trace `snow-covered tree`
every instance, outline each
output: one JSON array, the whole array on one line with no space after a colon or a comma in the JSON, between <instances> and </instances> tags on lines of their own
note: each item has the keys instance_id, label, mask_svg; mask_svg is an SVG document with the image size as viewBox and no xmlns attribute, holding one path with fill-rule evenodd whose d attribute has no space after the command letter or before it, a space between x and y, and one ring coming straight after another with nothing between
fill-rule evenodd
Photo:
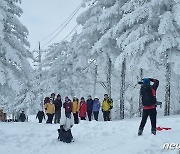
<instances>
[{"instance_id":1,"label":"snow-covered tree","mask_svg":"<svg viewBox=\"0 0 180 154\"><path fill-rule=\"evenodd\" d=\"M4 108L10 112L19 108L21 109L25 109L23 105L30 101L26 101L26 97L29 97L27 93L31 86L29 80L31 78L32 70L27 58L32 58L31 54L28 50L29 44L27 40L28 31L26 27L19 21L18 17L20 17L23 12L21 8L15 4L21 2L18 0L5 0L0 2L0 54L1 58L0 63L0 86L1 100L2 98L1 104ZM17 107L20 105L22 107Z\"/></svg>"}]
</instances>

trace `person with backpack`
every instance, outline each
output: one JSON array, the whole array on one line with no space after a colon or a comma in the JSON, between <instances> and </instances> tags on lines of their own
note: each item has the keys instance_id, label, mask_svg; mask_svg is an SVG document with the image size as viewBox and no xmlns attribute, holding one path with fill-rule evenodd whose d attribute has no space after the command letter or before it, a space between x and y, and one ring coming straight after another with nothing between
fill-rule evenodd
<instances>
[{"instance_id":1,"label":"person with backpack","mask_svg":"<svg viewBox=\"0 0 180 154\"><path fill-rule=\"evenodd\" d=\"M93 101L91 95L89 95L87 101L86 100L87 108L87 113L89 121L91 121L93 109Z\"/></svg>"},{"instance_id":2,"label":"person with backpack","mask_svg":"<svg viewBox=\"0 0 180 154\"><path fill-rule=\"evenodd\" d=\"M42 123L43 117L45 120L45 115L43 111L41 110L39 110L36 116L36 120L38 117L39 123Z\"/></svg>"},{"instance_id":3,"label":"person with backpack","mask_svg":"<svg viewBox=\"0 0 180 154\"><path fill-rule=\"evenodd\" d=\"M92 109L94 117L95 120L98 121L98 117L100 108L101 104L100 106L100 102L98 98L99 97L95 97L93 103L93 109Z\"/></svg>"},{"instance_id":4,"label":"person with backpack","mask_svg":"<svg viewBox=\"0 0 180 154\"><path fill-rule=\"evenodd\" d=\"M86 120L86 118L87 106L84 98L85 97L81 97L80 108L79 116L81 119L82 120Z\"/></svg>"},{"instance_id":5,"label":"person with backpack","mask_svg":"<svg viewBox=\"0 0 180 154\"><path fill-rule=\"evenodd\" d=\"M61 113L62 102L60 94L58 94L57 97L54 102L55 108L55 116L54 123L57 124L55 123L60 123Z\"/></svg>"},{"instance_id":6,"label":"person with backpack","mask_svg":"<svg viewBox=\"0 0 180 154\"><path fill-rule=\"evenodd\" d=\"M156 118L157 114L156 107L156 91L159 85L159 81L156 79L148 78L144 78L143 81L143 85L141 87L140 92L142 99L143 110L142 119L139 127L138 136L142 135L144 127L146 123L148 116L150 117L151 123L151 133L154 135L156 135ZM150 82L153 82L153 85L150 84Z\"/></svg>"},{"instance_id":7,"label":"person with backpack","mask_svg":"<svg viewBox=\"0 0 180 154\"><path fill-rule=\"evenodd\" d=\"M79 122L78 114L79 112L80 107L80 103L77 97L75 96L74 95L72 106L72 110L74 118L74 124L78 124Z\"/></svg>"},{"instance_id":8,"label":"person with backpack","mask_svg":"<svg viewBox=\"0 0 180 154\"><path fill-rule=\"evenodd\" d=\"M108 94L104 94L104 99L102 103L102 109L104 121L110 121L110 112L113 107L113 103L112 98L111 100L108 96Z\"/></svg>"},{"instance_id":9,"label":"person with backpack","mask_svg":"<svg viewBox=\"0 0 180 154\"><path fill-rule=\"evenodd\" d=\"M26 118L26 116L24 112L23 110L19 117L20 122L25 122Z\"/></svg>"},{"instance_id":10,"label":"person with backpack","mask_svg":"<svg viewBox=\"0 0 180 154\"><path fill-rule=\"evenodd\" d=\"M48 123L52 124L53 117L55 112L55 104L54 106L53 101L54 100L50 99L50 102L45 104L45 110L48 117L47 121L45 122Z\"/></svg>"},{"instance_id":11,"label":"person with backpack","mask_svg":"<svg viewBox=\"0 0 180 154\"><path fill-rule=\"evenodd\" d=\"M70 143L74 141L73 138L72 134L71 129L73 126L73 124L71 120L71 116L67 117L66 116L65 122L64 122L60 125L60 129L58 129L58 135L59 133L58 140L66 143Z\"/></svg>"},{"instance_id":12,"label":"person with backpack","mask_svg":"<svg viewBox=\"0 0 180 154\"><path fill-rule=\"evenodd\" d=\"M65 101L63 105L63 106L65 109L65 116L67 117L71 117L72 107L72 103L70 99L69 100L68 96L65 97Z\"/></svg>"}]
</instances>

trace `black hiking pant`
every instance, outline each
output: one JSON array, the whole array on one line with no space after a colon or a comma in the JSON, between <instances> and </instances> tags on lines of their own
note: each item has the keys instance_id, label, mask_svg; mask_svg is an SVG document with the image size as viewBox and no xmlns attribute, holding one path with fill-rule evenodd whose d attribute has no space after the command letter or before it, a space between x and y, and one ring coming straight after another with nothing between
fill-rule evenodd
<instances>
[{"instance_id":1,"label":"black hiking pant","mask_svg":"<svg viewBox=\"0 0 180 154\"><path fill-rule=\"evenodd\" d=\"M77 113L73 113L74 119L74 124L78 124L79 123L78 112Z\"/></svg>"},{"instance_id":2,"label":"black hiking pant","mask_svg":"<svg viewBox=\"0 0 180 154\"><path fill-rule=\"evenodd\" d=\"M110 111L103 111L103 115L104 121L110 121Z\"/></svg>"},{"instance_id":3,"label":"black hiking pant","mask_svg":"<svg viewBox=\"0 0 180 154\"><path fill-rule=\"evenodd\" d=\"M92 111L90 110L88 110L87 113L89 121L91 121L92 117Z\"/></svg>"},{"instance_id":4,"label":"black hiking pant","mask_svg":"<svg viewBox=\"0 0 180 154\"><path fill-rule=\"evenodd\" d=\"M81 120L86 120L86 118L85 117L81 117Z\"/></svg>"},{"instance_id":5,"label":"black hiking pant","mask_svg":"<svg viewBox=\"0 0 180 154\"><path fill-rule=\"evenodd\" d=\"M97 122L98 120L99 111L93 111L94 118Z\"/></svg>"},{"instance_id":6,"label":"black hiking pant","mask_svg":"<svg viewBox=\"0 0 180 154\"><path fill-rule=\"evenodd\" d=\"M42 123L43 118L39 117L38 116L39 123Z\"/></svg>"},{"instance_id":7,"label":"black hiking pant","mask_svg":"<svg viewBox=\"0 0 180 154\"><path fill-rule=\"evenodd\" d=\"M65 112L65 116L68 118L71 118L71 112Z\"/></svg>"},{"instance_id":8,"label":"black hiking pant","mask_svg":"<svg viewBox=\"0 0 180 154\"><path fill-rule=\"evenodd\" d=\"M61 114L61 110L56 110L55 112L55 116L54 123L57 124L55 123L60 123Z\"/></svg>"},{"instance_id":9,"label":"black hiking pant","mask_svg":"<svg viewBox=\"0 0 180 154\"><path fill-rule=\"evenodd\" d=\"M54 114L51 114L47 113L48 118L46 123L51 123L52 125L52 122Z\"/></svg>"},{"instance_id":10,"label":"black hiking pant","mask_svg":"<svg viewBox=\"0 0 180 154\"><path fill-rule=\"evenodd\" d=\"M142 119L140 124L139 129L143 130L147 120L148 116L150 117L151 125L151 130L156 130L156 119L157 113L156 108L152 109L144 110L143 111Z\"/></svg>"}]
</instances>

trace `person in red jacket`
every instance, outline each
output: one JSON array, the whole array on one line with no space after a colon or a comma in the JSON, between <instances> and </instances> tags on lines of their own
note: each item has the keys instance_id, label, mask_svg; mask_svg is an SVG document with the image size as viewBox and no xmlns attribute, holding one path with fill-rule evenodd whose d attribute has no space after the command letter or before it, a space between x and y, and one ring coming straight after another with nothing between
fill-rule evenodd
<instances>
[{"instance_id":1,"label":"person in red jacket","mask_svg":"<svg viewBox=\"0 0 180 154\"><path fill-rule=\"evenodd\" d=\"M65 97L65 101L63 105L63 106L65 109L65 115L67 118L71 118L72 107L72 103L70 99L69 100L68 96Z\"/></svg>"},{"instance_id":2,"label":"person in red jacket","mask_svg":"<svg viewBox=\"0 0 180 154\"><path fill-rule=\"evenodd\" d=\"M84 98L83 96L81 99L80 105L79 116L81 119L82 120L86 120L86 118L87 106Z\"/></svg>"},{"instance_id":3,"label":"person in red jacket","mask_svg":"<svg viewBox=\"0 0 180 154\"><path fill-rule=\"evenodd\" d=\"M144 78L143 80L143 84L140 91L142 97L143 113L141 122L139 128L138 134L139 136L142 135L144 127L146 123L148 116L150 117L151 123L151 133L154 135L156 135L156 118L157 114L156 107L156 91L159 85L159 81L156 79L148 78ZM153 82L153 85L150 84L150 82Z\"/></svg>"}]
</instances>

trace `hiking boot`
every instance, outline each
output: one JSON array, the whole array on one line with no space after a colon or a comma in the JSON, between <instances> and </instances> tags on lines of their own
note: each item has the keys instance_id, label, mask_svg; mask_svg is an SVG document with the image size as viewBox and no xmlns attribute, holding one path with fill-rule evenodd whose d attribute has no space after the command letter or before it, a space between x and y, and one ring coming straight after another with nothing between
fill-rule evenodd
<instances>
[{"instance_id":1,"label":"hiking boot","mask_svg":"<svg viewBox=\"0 0 180 154\"><path fill-rule=\"evenodd\" d=\"M141 136L143 132L143 130L144 129L140 128L139 127L138 136Z\"/></svg>"},{"instance_id":2,"label":"hiking boot","mask_svg":"<svg viewBox=\"0 0 180 154\"><path fill-rule=\"evenodd\" d=\"M151 133L154 135L156 135L156 129L154 128L152 128Z\"/></svg>"}]
</instances>

